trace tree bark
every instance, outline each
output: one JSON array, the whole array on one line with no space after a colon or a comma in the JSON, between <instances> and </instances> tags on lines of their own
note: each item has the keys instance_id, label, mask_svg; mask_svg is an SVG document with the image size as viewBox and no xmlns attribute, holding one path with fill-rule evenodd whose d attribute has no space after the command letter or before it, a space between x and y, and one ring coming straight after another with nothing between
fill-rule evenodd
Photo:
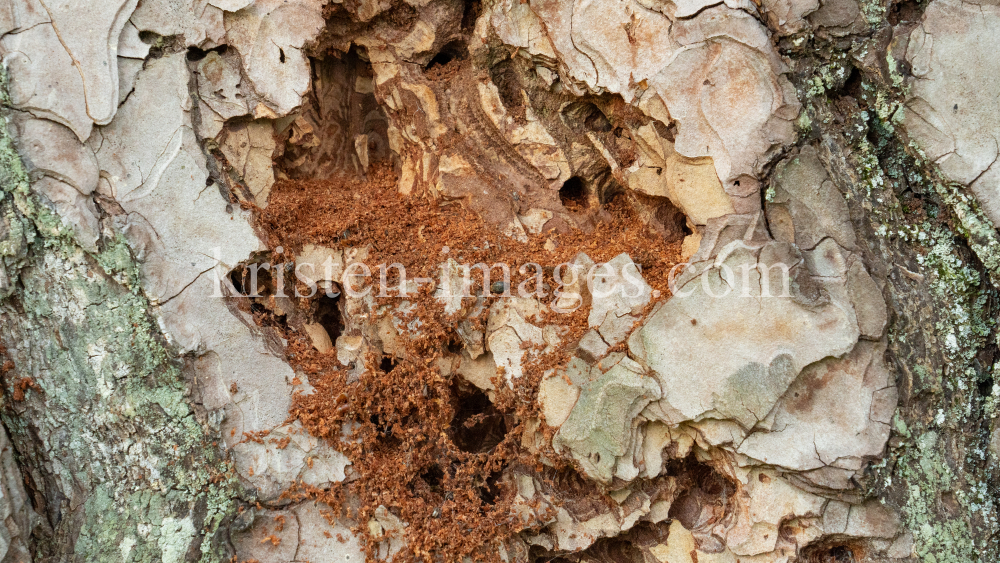
<instances>
[{"instance_id":1,"label":"tree bark","mask_svg":"<svg viewBox=\"0 0 1000 563\"><path fill-rule=\"evenodd\" d=\"M370 559L531 562L998 561L997 290L1000 286L995 48L1000 46L1000 8L953 2L780 1L731 3L494 1L118 0L95 6L16 0L0 6L5 128L0 135L0 494L0 561L354 561ZM354 295L348 273L381 261L406 265L412 296ZM476 286L479 298L450 294L468 261L507 261L515 278ZM544 285L567 293L510 297L529 277L517 265L538 260ZM585 273L574 285L553 276L560 262ZM605 262L621 274L590 269Z\"/></svg>"}]
</instances>

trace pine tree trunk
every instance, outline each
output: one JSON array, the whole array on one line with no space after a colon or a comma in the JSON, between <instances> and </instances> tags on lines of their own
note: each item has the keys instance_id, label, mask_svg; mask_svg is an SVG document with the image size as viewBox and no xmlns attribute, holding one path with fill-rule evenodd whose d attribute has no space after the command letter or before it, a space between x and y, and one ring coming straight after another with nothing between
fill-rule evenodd
<instances>
[{"instance_id":1,"label":"pine tree trunk","mask_svg":"<svg viewBox=\"0 0 1000 563\"><path fill-rule=\"evenodd\" d=\"M13 0L0 6L4 128L0 137L0 514L0 561L320 561L691 562L998 561L998 387L996 380L1000 205L999 6L943 0L870 3L862 0L732 2L469 0L106 0L102 3ZM453 294L474 262L509 264L513 278L473 280L465 297ZM368 272L369 294L354 293L357 273ZM538 285L521 265L539 262Z\"/></svg>"}]
</instances>

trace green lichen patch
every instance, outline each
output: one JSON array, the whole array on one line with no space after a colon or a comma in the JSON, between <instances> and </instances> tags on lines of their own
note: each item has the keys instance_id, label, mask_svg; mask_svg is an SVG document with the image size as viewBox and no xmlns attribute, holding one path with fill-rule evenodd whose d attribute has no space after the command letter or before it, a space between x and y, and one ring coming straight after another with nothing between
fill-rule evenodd
<instances>
[{"instance_id":1,"label":"green lichen patch","mask_svg":"<svg viewBox=\"0 0 1000 563\"><path fill-rule=\"evenodd\" d=\"M840 59L832 55L819 62L812 60L796 61L795 85L807 99L800 121L810 123L809 130L801 129L805 142L816 143L835 183L843 190L869 267L879 278L894 318L889 330L889 357L901 394L886 455L871 466L865 491L897 509L914 537L917 557L935 563L1000 560L996 501L998 484L987 454L998 401L993 396L993 363L997 361L996 331L999 255L998 234L966 189L948 183L902 135L898 125L903 93L902 83L889 83L875 70L856 69L862 76L846 92L826 87L821 71ZM851 47L857 53L880 48L874 41Z\"/></svg>"},{"instance_id":2,"label":"green lichen patch","mask_svg":"<svg viewBox=\"0 0 1000 563\"><path fill-rule=\"evenodd\" d=\"M6 228L0 242L0 260L15 291L0 294L0 339L14 362L16 378L5 380L1 416L39 498L52 532L39 528L33 539L37 559L121 562L229 561L226 522L234 513L243 490L219 447L218 429L202 422L191 406L181 358L166 346L149 302L141 291L138 265L122 235L100 241L96 254L83 251L61 220L30 191L27 175L8 132L0 130L0 215ZM33 383L17 396L14 382L24 375Z\"/></svg>"}]
</instances>

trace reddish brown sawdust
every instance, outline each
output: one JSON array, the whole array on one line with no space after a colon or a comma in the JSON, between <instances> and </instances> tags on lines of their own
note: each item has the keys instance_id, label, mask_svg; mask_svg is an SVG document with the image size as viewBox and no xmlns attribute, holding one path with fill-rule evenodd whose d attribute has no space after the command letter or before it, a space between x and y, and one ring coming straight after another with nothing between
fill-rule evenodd
<instances>
[{"instance_id":1,"label":"reddish brown sawdust","mask_svg":"<svg viewBox=\"0 0 1000 563\"><path fill-rule=\"evenodd\" d=\"M671 268L680 261L680 245L666 241L641 222L623 200L628 194L621 194L600 211L601 219L593 232L546 233L531 237L527 243L520 243L501 234L500 230L455 202L440 203L423 197L405 197L395 192L396 178L389 166L374 166L368 181L346 180L281 180L273 187L267 208L261 214L262 225L270 238L269 245L296 251L306 244L348 247L373 246L368 265L403 263L409 277L438 277L440 263L449 256L464 264L487 263L507 263L513 272L528 262L540 263L550 275L552 267L569 262L582 251L597 263L605 262L622 253L628 253L641 268L645 280L664 295L668 295L668 279ZM551 253L543 247L550 238L557 246ZM534 273L530 271L514 281L520 281ZM445 246L451 249L447 255L442 252Z\"/></svg>"},{"instance_id":2,"label":"reddish brown sawdust","mask_svg":"<svg viewBox=\"0 0 1000 563\"><path fill-rule=\"evenodd\" d=\"M6 374L14 370L15 366L14 362L9 357L7 349L0 343L0 378L6 378Z\"/></svg>"},{"instance_id":3,"label":"reddish brown sawdust","mask_svg":"<svg viewBox=\"0 0 1000 563\"><path fill-rule=\"evenodd\" d=\"M300 485L289 497L322 500L355 521L369 560L377 560L380 538L373 536L367 525L381 505L407 523L396 561L457 562L468 556L477 561L499 561L498 546L523 529L541 526L540 522L519 520L512 515L513 483L488 481L514 465L542 474L542 463L522 447L526 421L542 419L535 400L542 375L567 363L577 340L586 330L586 307L571 314L544 313L543 323L561 325L564 350L532 359L511 391L498 372L495 406L510 421L503 441L487 452L466 452L455 446L453 422L459 402L453 377L444 377L437 365L450 344L461 342L455 331L457 319L448 317L425 286L419 295L408 298L417 306L407 317L422 320L421 334L407 342L408 353L387 372L375 367L352 382L331 353L319 354L305 336L288 332L288 355L295 368L304 370L316 392L296 395L292 413L311 434L335 444L351 459L356 479L326 491ZM374 272L379 264L402 263L409 277L437 277L441 262L449 255L462 264L507 263L512 269L512 292L524 281L529 292L536 288L533 268L519 275L519 267L530 262L541 264L549 295L555 284L551 269L584 252L599 264L625 251L641 266L645 280L666 297L670 270L680 260L678 244L667 243L639 220L622 198L607 205L594 232L544 233L521 243L500 235L499 229L454 202L446 204L423 197L404 197L395 192L396 178L388 166L373 166L368 180L280 181L273 187L267 208L259 214L271 248L283 246L286 253L299 251L305 243L338 247L371 247L367 262ZM379 304L398 305L399 297L377 299ZM380 366L381 358L368 357L365 365ZM548 443L553 431L543 424L542 431Z\"/></svg>"},{"instance_id":4,"label":"reddish brown sawdust","mask_svg":"<svg viewBox=\"0 0 1000 563\"><path fill-rule=\"evenodd\" d=\"M29 389L39 389L38 385L29 377L21 377L15 385L13 396L14 401L20 402L25 399L25 392Z\"/></svg>"},{"instance_id":5,"label":"reddish brown sawdust","mask_svg":"<svg viewBox=\"0 0 1000 563\"><path fill-rule=\"evenodd\" d=\"M41 390L31 377L19 377L13 385L9 385L12 389L12 397L15 402L22 402L25 398L25 392L29 389ZM0 345L0 380L7 384L7 374L13 372L15 366L14 362L10 359L6 348Z\"/></svg>"}]
</instances>

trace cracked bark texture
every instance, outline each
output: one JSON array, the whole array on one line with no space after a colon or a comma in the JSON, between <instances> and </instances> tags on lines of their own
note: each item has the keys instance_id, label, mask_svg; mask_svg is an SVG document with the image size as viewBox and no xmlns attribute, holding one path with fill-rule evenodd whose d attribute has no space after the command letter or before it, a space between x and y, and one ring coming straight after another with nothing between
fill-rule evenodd
<instances>
[{"instance_id":1,"label":"cracked bark texture","mask_svg":"<svg viewBox=\"0 0 1000 563\"><path fill-rule=\"evenodd\" d=\"M472 307L438 290L439 306L459 322L460 345L442 350L438 370L495 401L499 386L525 380L538 359L558 348L573 359L538 383L536 412L522 445L541 469L503 468L520 528L495 549L504 562L996 561L1000 386L994 380L1000 275L997 90L1000 8L990 2L827 0L615 0L115 0L0 0L4 132L0 139L0 367L3 387L0 440L0 561L361 561L364 541L376 541L380 555L407 554L407 527L395 506L381 506L366 523L330 517L329 507L281 494L298 483L323 491L357 477L339 445L311 435L289 415L294 393L312 393L306 374L293 368L283 336L303 334L357 377L377 356L405 362L413 325L375 321L380 307L370 298L343 297L331 314L310 300L266 299L249 312L217 280L250 264L290 256L298 263L333 264L322 284L332 288L367 249L305 240L298 248L275 250L258 219L278 181L370 178L378 165L391 166L400 195L472 209L505 241L596 229L610 200L624 200L653 236L675 244L685 263L671 297L642 280L639 251L610 260L618 275L595 273L585 280L633 292L593 293L579 283L587 332L570 341L539 312L567 305L557 300L506 297ZM442 260L441 288L461 278L456 263ZM574 468L547 480L554 456ZM282 316L284 333L260 321L262 314ZM573 263L588 272L594 260L581 252Z\"/></svg>"}]
</instances>

